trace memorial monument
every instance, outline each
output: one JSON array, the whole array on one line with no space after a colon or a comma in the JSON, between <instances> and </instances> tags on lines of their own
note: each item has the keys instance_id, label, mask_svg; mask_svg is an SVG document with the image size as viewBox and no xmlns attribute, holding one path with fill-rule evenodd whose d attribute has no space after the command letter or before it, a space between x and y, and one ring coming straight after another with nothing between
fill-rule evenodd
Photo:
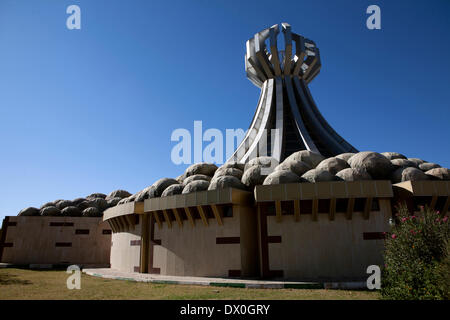
<instances>
[{"instance_id":1,"label":"memorial monument","mask_svg":"<svg viewBox=\"0 0 450 320\"><path fill-rule=\"evenodd\" d=\"M384 233L389 230L389 219L393 218L398 203L405 202L412 215L424 204L446 216L450 206L450 170L434 163L393 152L358 151L334 131L319 112L307 86L320 71L321 65L319 50L313 41L292 32L289 24L281 23L255 34L246 44L245 67L247 77L262 90L255 114L247 134L230 159L220 167L211 163L193 163L178 177L160 179L134 194L120 189L107 195L99 193L72 200L55 200L37 208L26 208L16 217L5 217L0 238L0 262L21 264L109 264L111 268L119 271L181 276L249 277L329 281L366 280L367 266L383 264ZM278 50L278 35L284 35L284 49Z\"/></svg>"},{"instance_id":2,"label":"memorial monument","mask_svg":"<svg viewBox=\"0 0 450 320\"><path fill-rule=\"evenodd\" d=\"M257 156L270 156L280 162L294 152L301 150L308 150L329 157L348 152L358 152L355 148L342 138L327 122L319 111L307 85L319 74L321 67L320 52L314 41L292 32L289 24L283 22L281 26L275 25L255 34L246 44L245 69L248 79L262 90L252 123L245 137L231 158L232 161L247 162L251 158ZM284 50L278 50L278 37L281 32L284 37Z\"/></svg>"}]
</instances>

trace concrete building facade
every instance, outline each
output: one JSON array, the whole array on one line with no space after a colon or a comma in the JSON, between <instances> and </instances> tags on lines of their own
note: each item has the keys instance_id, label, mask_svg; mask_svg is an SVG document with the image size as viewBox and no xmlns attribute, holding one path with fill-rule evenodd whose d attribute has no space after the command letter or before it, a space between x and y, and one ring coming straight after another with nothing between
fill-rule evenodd
<instances>
[{"instance_id":1,"label":"concrete building facade","mask_svg":"<svg viewBox=\"0 0 450 320\"><path fill-rule=\"evenodd\" d=\"M2 232L0 238L0 262L10 263L16 265L65 265L78 264L84 266L110 266L111 229L108 223L103 222L102 218L88 217L69 217L13 216L4 218L2 225Z\"/></svg>"},{"instance_id":2,"label":"concrete building facade","mask_svg":"<svg viewBox=\"0 0 450 320\"><path fill-rule=\"evenodd\" d=\"M119 271L181 276L278 278L304 280L365 280L368 265L382 265L383 240L398 203L405 202L412 214L423 204L447 214L450 204L450 170L416 158L409 158L397 153L359 152L332 129L319 112L307 86L320 71L321 65L319 50L313 41L291 32L291 27L285 23L262 30L250 39L246 44L245 68L247 76L262 92L249 130L231 158L220 169L214 164L201 163L192 165L176 179L163 178L134 195L126 195L103 212L103 218L75 217L6 217L0 239L0 261L14 263L109 263L112 268ZM277 34L284 33L284 49L278 51ZM265 162L270 157L270 169Z\"/></svg>"},{"instance_id":3,"label":"concrete building facade","mask_svg":"<svg viewBox=\"0 0 450 320\"><path fill-rule=\"evenodd\" d=\"M392 216L391 203L393 195L392 186L389 181L358 181L354 182L306 183L256 187L254 194L236 189L200 192L145 200L144 206L128 206L127 210L120 205L107 210L103 219L111 224L113 232L113 246L111 260L111 267L118 270L154 273L166 275L251 277L301 279L360 279L365 276L367 266L382 263L383 233L388 231L388 220ZM140 239L133 239L140 247L140 257L133 255L132 264L125 267L113 256L116 244L125 252L134 245L129 237L138 237L137 233L127 233L128 237L114 227L120 224L119 219L126 220L125 216L133 216L141 221Z\"/></svg>"}]
</instances>

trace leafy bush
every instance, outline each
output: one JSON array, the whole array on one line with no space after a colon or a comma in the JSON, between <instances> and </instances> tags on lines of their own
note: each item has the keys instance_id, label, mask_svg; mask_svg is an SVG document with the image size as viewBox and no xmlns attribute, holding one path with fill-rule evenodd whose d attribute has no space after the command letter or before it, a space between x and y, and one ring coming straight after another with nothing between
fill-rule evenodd
<instances>
[{"instance_id":1,"label":"leafy bush","mask_svg":"<svg viewBox=\"0 0 450 320\"><path fill-rule=\"evenodd\" d=\"M441 265L441 271L440 271L443 276L442 275L444 297L446 300L450 300L450 241L447 241L446 256L442 264Z\"/></svg>"},{"instance_id":2,"label":"leafy bush","mask_svg":"<svg viewBox=\"0 0 450 320\"><path fill-rule=\"evenodd\" d=\"M449 285L450 259L449 255L450 241L449 237L450 231L448 217L427 208L421 207L420 214L411 216L405 206L400 206L391 231L386 237L384 258L385 264L383 269L381 294L384 299L449 299Z\"/></svg>"}]
</instances>

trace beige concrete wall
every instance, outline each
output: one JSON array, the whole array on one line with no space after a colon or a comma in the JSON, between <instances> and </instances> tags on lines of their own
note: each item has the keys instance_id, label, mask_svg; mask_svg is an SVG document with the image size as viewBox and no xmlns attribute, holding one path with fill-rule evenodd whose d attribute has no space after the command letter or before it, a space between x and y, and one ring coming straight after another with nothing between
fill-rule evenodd
<instances>
[{"instance_id":1,"label":"beige concrete wall","mask_svg":"<svg viewBox=\"0 0 450 320\"><path fill-rule=\"evenodd\" d=\"M103 234L103 230L110 230L108 223L103 222L101 218L88 217L25 217L17 216L15 217L9 217L9 225L7 229L5 243L12 243L12 247L5 247L3 253L1 262L17 264L63 264L67 263L74 264L108 265L110 256L111 234ZM50 226L50 223L73 223L73 226ZM89 230L89 234L75 234L76 229ZM56 243L71 243L71 247L57 247Z\"/></svg>"},{"instance_id":2,"label":"beige concrete wall","mask_svg":"<svg viewBox=\"0 0 450 320\"><path fill-rule=\"evenodd\" d=\"M153 268L160 268L160 274L165 275L190 276L217 276L224 277L228 276L230 270L240 270L243 275L253 272L257 272L257 268L248 265L257 257L256 222L256 216L253 210L245 207L233 206L233 217L223 217L223 226L219 225L216 219L208 218L208 227L199 219L195 220L195 227L191 226L189 222L185 220L182 228L174 221L170 229L164 222L160 230L155 223L154 232L154 239L161 240L161 245L153 246ZM223 244L216 244L216 238L223 237L240 237L241 243Z\"/></svg>"},{"instance_id":3,"label":"beige concrete wall","mask_svg":"<svg viewBox=\"0 0 450 320\"><path fill-rule=\"evenodd\" d=\"M277 224L275 216L268 216L267 228L269 236L282 236L282 243L269 243L269 270L283 270L284 278L301 279L316 279L320 278L341 280L346 279L360 279L367 278L366 269L369 265L382 265L383 240L363 240L363 232L386 232L389 228L388 221L391 216L391 209L389 200L380 200L380 211L370 213L370 220L364 220L361 212L354 212L351 220L347 220L344 213L336 213L334 221L330 221L327 214L318 214L318 221L312 221L311 215L301 215L301 220L295 223L293 215L283 216L281 222Z\"/></svg>"},{"instance_id":4,"label":"beige concrete wall","mask_svg":"<svg viewBox=\"0 0 450 320\"><path fill-rule=\"evenodd\" d=\"M114 269L126 272L136 272L135 267L139 267L140 263L140 245L131 245L132 241L141 241L141 220L138 225L137 223L133 228L129 228L121 232L114 232L112 236L111 251L111 268Z\"/></svg>"}]
</instances>

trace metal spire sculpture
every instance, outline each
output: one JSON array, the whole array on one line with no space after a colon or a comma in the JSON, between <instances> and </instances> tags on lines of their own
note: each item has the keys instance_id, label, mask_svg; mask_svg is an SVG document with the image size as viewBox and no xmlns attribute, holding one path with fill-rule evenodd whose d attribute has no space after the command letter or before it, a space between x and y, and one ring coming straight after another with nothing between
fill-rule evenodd
<instances>
[{"instance_id":1,"label":"metal spire sculpture","mask_svg":"<svg viewBox=\"0 0 450 320\"><path fill-rule=\"evenodd\" d=\"M327 157L347 152L358 152L355 148L342 138L326 121L317 108L309 90L308 85L320 71L321 65L319 49L313 41L291 32L291 25L282 22L281 26L285 45L284 50L278 51L277 39L280 29L279 25L275 25L258 33L246 43L245 68L248 79L262 90L261 91L256 111L249 129L245 137L229 160L244 163L256 156L270 155L277 160L282 161L295 151L308 150L319 153Z\"/></svg>"}]
</instances>

